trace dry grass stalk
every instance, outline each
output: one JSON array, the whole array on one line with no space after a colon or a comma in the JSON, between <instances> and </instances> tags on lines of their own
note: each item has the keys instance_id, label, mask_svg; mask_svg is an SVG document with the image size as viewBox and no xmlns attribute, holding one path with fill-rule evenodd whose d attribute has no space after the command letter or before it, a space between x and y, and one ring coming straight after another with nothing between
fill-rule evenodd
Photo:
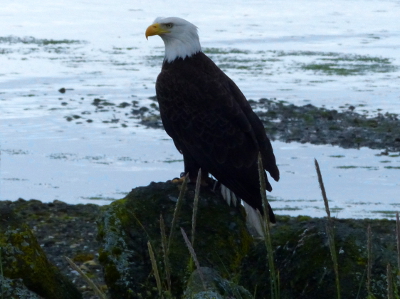
<instances>
[{"instance_id":1,"label":"dry grass stalk","mask_svg":"<svg viewBox=\"0 0 400 299\"><path fill-rule=\"evenodd\" d=\"M373 295L371 291L371 281L372 261L372 236L371 227L372 226L368 225L367 234L367 280L366 284L368 297L373 297Z\"/></svg>"},{"instance_id":2,"label":"dry grass stalk","mask_svg":"<svg viewBox=\"0 0 400 299\"><path fill-rule=\"evenodd\" d=\"M398 261L397 276L399 284L400 282L400 227L399 212L396 212L396 230L397 248L397 252L398 256L397 257Z\"/></svg>"},{"instance_id":3,"label":"dry grass stalk","mask_svg":"<svg viewBox=\"0 0 400 299\"><path fill-rule=\"evenodd\" d=\"M319 165L318 161L315 158L315 165L317 173L319 185L321 190L327 215L329 221L331 221L331 217L330 212L329 205L325 189L323 181L322 176Z\"/></svg>"},{"instance_id":4,"label":"dry grass stalk","mask_svg":"<svg viewBox=\"0 0 400 299\"><path fill-rule=\"evenodd\" d=\"M202 176L201 167L198 172L196 184L194 201L193 205L192 222L192 230L191 243L194 248L195 233L196 225L196 221L198 205L199 195L201 183L201 174Z\"/></svg>"},{"instance_id":5,"label":"dry grass stalk","mask_svg":"<svg viewBox=\"0 0 400 299\"><path fill-rule=\"evenodd\" d=\"M274 253L272 243L269 222L270 224L269 213L269 206L266 193L265 173L262 162L261 154L259 152L258 157L258 167L260 183L260 190L263 206L263 210L265 218L259 217L261 222L261 226L264 232L264 240L267 251L270 276L271 282L270 280L271 286L271 298L280 298L279 278L275 269L273 254Z\"/></svg>"},{"instance_id":6,"label":"dry grass stalk","mask_svg":"<svg viewBox=\"0 0 400 299\"><path fill-rule=\"evenodd\" d=\"M82 277L86 282L92 289L97 296L99 296L100 299L107 299L107 297L88 276L75 264L72 260L65 256L64 257L67 262L68 262L72 269L76 270Z\"/></svg>"},{"instance_id":7,"label":"dry grass stalk","mask_svg":"<svg viewBox=\"0 0 400 299\"><path fill-rule=\"evenodd\" d=\"M157 264L155 257L150 241L148 241L147 244L151 262L152 266L152 267L156 281L158 292L159 290L159 295L161 298L162 294L162 290L161 281L158 269Z\"/></svg>"},{"instance_id":8,"label":"dry grass stalk","mask_svg":"<svg viewBox=\"0 0 400 299\"><path fill-rule=\"evenodd\" d=\"M317 160L315 158L315 166L318 178L319 185L321 190L327 215L327 219L328 219L327 223L326 228L327 233L329 242L329 246L333 263L334 270L335 274L335 278L337 293L337 298L339 299L341 298L340 287L340 281L339 276L337 256L336 251L334 237L334 228L330 213L329 205L323 181L322 176L319 165Z\"/></svg>"},{"instance_id":9,"label":"dry grass stalk","mask_svg":"<svg viewBox=\"0 0 400 299\"><path fill-rule=\"evenodd\" d=\"M3 265L2 256L2 247L0 247L0 271L1 279L0 277L1 281L1 286L4 286L4 281L3 281L4 279L3 270L2 263ZM4 289L5 288L1 287L1 298L3 299L4 297Z\"/></svg>"},{"instance_id":10,"label":"dry grass stalk","mask_svg":"<svg viewBox=\"0 0 400 299\"><path fill-rule=\"evenodd\" d=\"M192 258L195 263L197 269L201 280L203 285L204 291L207 291L207 289L204 278L202 272L200 268L200 265L195 252L185 232L183 228L181 226L181 232L183 236L185 242L187 246Z\"/></svg>"},{"instance_id":11,"label":"dry grass stalk","mask_svg":"<svg viewBox=\"0 0 400 299\"><path fill-rule=\"evenodd\" d=\"M169 254L170 246L173 239L173 236L175 231L176 225L179 215L181 207L183 203L184 196L187 188L188 176L190 174L186 174L186 175L182 184L179 196L176 205L171 225L170 233L168 241L167 251L167 255Z\"/></svg>"},{"instance_id":12,"label":"dry grass stalk","mask_svg":"<svg viewBox=\"0 0 400 299\"><path fill-rule=\"evenodd\" d=\"M270 223L269 214L269 206L268 201L266 195L266 190L265 175L265 171L263 167L262 158L260 152L258 155L258 168L260 184L260 190L263 207L264 216L265 216L267 223L268 224ZM263 228L265 226L269 227L269 225L268 225L263 224ZM269 231L269 229L266 230Z\"/></svg>"},{"instance_id":13,"label":"dry grass stalk","mask_svg":"<svg viewBox=\"0 0 400 299\"><path fill-rule=\"evenodd\" d=\"M164 219L163 218L161 214L160 217L160 222L161 240L163 253L164 259L164 264L166 279L169 293L171 290L171 276L170 271L169 258L167 252L167 240L166 236Z\"/></svg>"}]
</instances>

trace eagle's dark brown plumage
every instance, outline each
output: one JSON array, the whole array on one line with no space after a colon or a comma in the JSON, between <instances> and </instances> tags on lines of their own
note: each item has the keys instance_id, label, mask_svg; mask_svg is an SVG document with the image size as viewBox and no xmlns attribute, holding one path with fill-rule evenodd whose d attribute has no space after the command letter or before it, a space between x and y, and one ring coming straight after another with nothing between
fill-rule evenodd
<instances>
[{"instance_id":1,"label":"eagle's dark brown plumage","mask_svg":"<svg viewBox=\"0 0 400 299\"><path fill-rule=\"evenodd\" d=\"M266 134L262 123L236 84L223 72L202 52L199 51L185 57L177 57L171 61L165 60L156 83L156 90L162 121L166 132L170 135L179 151L183 154L185 169L193 181L200 167L207 176L210 172L219 182L227 187L248 204L262 213L262 206L257 162L260 151L264 167L277 182L279 178L279 173L271 144ZM271 208L270 221L275 223L275 218ZM271 191L272 187L266 178L267 191Z\"/></svg>"}]
</instances>

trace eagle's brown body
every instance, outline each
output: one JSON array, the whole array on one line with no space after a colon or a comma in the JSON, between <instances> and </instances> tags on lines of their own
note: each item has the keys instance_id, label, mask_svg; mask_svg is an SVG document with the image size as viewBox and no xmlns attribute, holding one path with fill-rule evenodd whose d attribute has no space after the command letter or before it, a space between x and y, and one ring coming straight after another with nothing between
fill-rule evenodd
<instances>
[{"instance_id":1,"label":"eagle's brown body","mask_svg":"<svg viewBox=\"0 0 400 299\"><path fill-rule=\"evenodd\" d=\"M271 144L266 134L262 123L258 117L252 110L247 100L233 81L227 76L201 51L184 59L178 58L171 62L164 61L161 72L157 78L156 89L162 121L166 131L172 138L177 148L184 155L185 173L189 172L191 177L195 177L200 167L204 173L211 173L219 182L227 187L248 204L262 213L262 206L257 163L258 153L261 152L264 167L275 180L279 180L279 173ZM272 187L266 178L267 190L271 191ZM270 220L275 223L275 218L271 209Z\"/></svg>"}]
</instances>

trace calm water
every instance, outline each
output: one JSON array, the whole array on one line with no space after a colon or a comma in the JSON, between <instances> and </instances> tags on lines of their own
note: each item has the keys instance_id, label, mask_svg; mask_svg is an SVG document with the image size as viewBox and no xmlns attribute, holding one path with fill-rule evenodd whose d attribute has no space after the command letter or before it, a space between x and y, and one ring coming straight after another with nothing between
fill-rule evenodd
<instances>
[{"instance_id":1,"label":"calm water","mask_svg":"<svg viewBox=\"0 0 400 299\"><path fill-rule=\"evenodd\" d=\"M162 62L163 44L159 37L144 39L144 30L158 16L180 16L198 25L204 51L236 82L248 98L272 97L300 105L309 103L341 110L353 104L357 111L372 115L378 112L400 113L400 29L398 21L400 6L398 1L274 1L218 2L204 1L187 6L186 2L153 1L151 6L144 2L72 1L60 3L27 0L3 5L0 14L0 66L1 172L1 199L34 198L44 201L61 200L71 203L95 202L102 205L122 196L132 188L154 181L164 181L178 175L182 170L181 157L164 131L141 128L130 112L133 107L98 109L92 104L94 99L103 99L117 106L123 102L151 108L154 101L147 99L155 94L154 83ZM314 169L314 157L320 162L331 205L338 217L391 217L400 204L400 157L394 153L390 156L380 156L380 150L346 150L336 147L273 142L283 180L273 184L274 208L282 214L324 216L324 211ZM57 91L62 87L67 89L64 94Z\"/></svg>"}]
</instances>

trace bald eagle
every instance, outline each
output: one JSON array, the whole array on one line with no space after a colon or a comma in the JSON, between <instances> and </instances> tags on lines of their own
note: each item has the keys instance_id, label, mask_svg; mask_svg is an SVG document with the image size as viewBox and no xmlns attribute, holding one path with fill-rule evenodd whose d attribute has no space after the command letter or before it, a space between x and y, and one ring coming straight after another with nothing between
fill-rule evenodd
<instances>
[{"instance_id":1,"label":"bald eagle","mask_svg":"<svg viewBox=\"0 0 400 299\"><path fill-rule=\"evenodd\" d=\"M265 132L264 126L236 84L208 57L202 52L196 26L186 20L176 17L158 18L146 29L145 37L159 35L165 43L165 56L161 72L157 77L156 86L156 91L162 122L167 133L173 140L178 151L183 154L184 162L184 171L189 174L190 181L195 181L199 168L201 168L204 182L210 173L223 185L230 189L233 193L254 209L263 212L258 171L258 155L260 151L264 168L275 180L279 181L279 173L271 144ZM269 216L271 222L275 222L274 214L269 206ZM267 191L273 190L265 175Z\"/></svg>"}]
</instances>

